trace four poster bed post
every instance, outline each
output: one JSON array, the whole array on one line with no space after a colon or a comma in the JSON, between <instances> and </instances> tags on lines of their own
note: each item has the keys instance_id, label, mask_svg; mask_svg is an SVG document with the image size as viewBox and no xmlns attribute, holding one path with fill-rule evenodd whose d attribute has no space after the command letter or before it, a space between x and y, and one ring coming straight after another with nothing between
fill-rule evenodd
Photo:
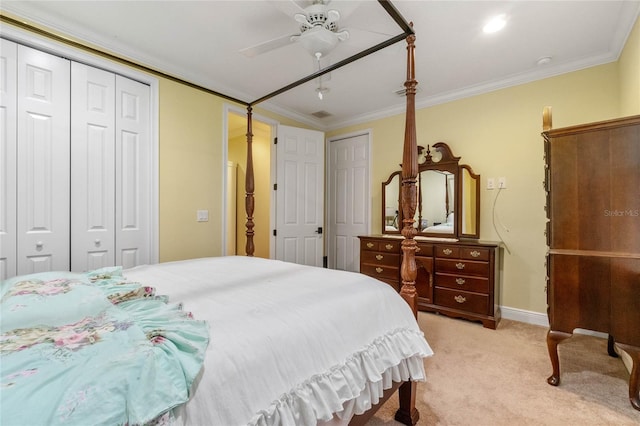
<instances>
[{"instance_id":1,"label":"four poster bed post","mask_svg":"<svg viewBox=\"0 0 640 426\"><path fill-rule=\"evenodd\" d=\"M415 78L415 35L411 34L406 37L407 47L407 79L404 85L406 89L406 113L404 142L403 146L401 203L403 214L403 227L401 232L404 238L401 245L403 256L401 267L402 286L399 294L410 306L413 313L417 318L417 294L415 286L417 271L415 256L417 244L414 238L417 232L413 224L417 203L418 154L416 133L415 110L415 98L417 82ZM419 418L419 414L415 406L416 382L408 381L396 385L386 391L378 404L366 413L354 417L349 425L364 424L374 414L376 409L399 388L399 406L394 419L406 425L415 425ZM247 216L246 229L246 256L254 256L253 230L254 226L253 218L254 206L254 179L252 157L252 107L247 106L247 156L245 189L246 193L245 203Z\"/></svg>"},{"instance_id":2,"label":"four poster bed post","mask_svg":"<svg viewBox=\"0 0 640 426\"><path fill-rule=\"evenodd\" d=\"M245 205L247 217L246 228L246 255L252 257L255 249L253 238L254 234L254 223L253 219L254 209L254 176L252 150L252 140L253 136L252 129L252 108L249 104L247 108L247 131L246 135L247 139L247 152L246 169L245 188L246 194L245 201Z\"/></svg>"},{"instance_id":3,"label":"four poster bed post","mask_svg":"<svg viewBox=\"0 0 640 426\"><path fill-rule=\"evenodd\" d=\"M415 285L417 274L415 255L417 245L414 239L417 232L413 225L417 199L416 179L418 174L418 158L415 115L415 98L417 82L415 78L415 34L407 36L407 79L405 83L406 93L405 131L403 148L401 205L403 213L403 223L402 234L404 238L401 245L403 256L401 267L401 277L402 283L400 294L412 309L413 313L417 318L417 295ZM396 420L407 425L415 425L420 417L415 405L416 383L409 381L402 384L399 391L400 407L395 416Z\"/></svg>"}]
</instances>

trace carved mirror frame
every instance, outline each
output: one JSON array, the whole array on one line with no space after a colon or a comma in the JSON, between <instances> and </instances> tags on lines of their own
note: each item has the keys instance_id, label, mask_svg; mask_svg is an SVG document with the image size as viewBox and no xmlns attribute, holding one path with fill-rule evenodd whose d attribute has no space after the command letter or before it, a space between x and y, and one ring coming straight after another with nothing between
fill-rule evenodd
<instances>
[{"instance_id":1,"label":"carved mirror frame","mask_svg":"<svg viewBox=\"0 0 640 426\"><path fill-rule=\"evenodd\" d=\"M480 216L480 175L474 173L470 165L460 164L460 157L454 156L449 146L443 142L438 142L429 147L418 146L419 164L417 204L415 222L418 236L448 238L479 238ZM402 210L400 206L399 196L402 184L400 171L394 171L382 185L382 234L401 234L398 225L402 223ZM428 184L428 178L422 172L434 171L445 175L444 190L440 190L445 198L445 222L430 223L422 217L423 208L429 205L429 201L421 186ZM427 183L422 182L423 175ZM450 225L452 232L447 232Z\"/></svg>"}]
</instances>

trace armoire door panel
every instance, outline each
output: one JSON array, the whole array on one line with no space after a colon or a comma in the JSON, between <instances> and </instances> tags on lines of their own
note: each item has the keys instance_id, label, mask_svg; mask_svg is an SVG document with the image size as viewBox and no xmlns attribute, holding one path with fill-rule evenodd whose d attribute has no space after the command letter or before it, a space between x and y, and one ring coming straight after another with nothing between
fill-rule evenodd
<instances>
[{"instance_id":1,"label":"armoire door panel","mask_svg":"<svg viewBox=\"0 0 640 426\"><path fill-rule=\"evenodd\" d=\"M23 46L18 46L17 116L17 211L22 213L17 215L17 274L24 274L51 269L68 270L70 266L69 216L70 212L70 148L69 144L70 96L70 61Z\"/></svg>"},{"instance_id":2,"label":"armoire door panel","mask_svg":"<svg viewBox=\"0 0 640 426\"><path fill-rule=\"evenodd\" d=\"M116 264L128 267L150 262L150 242L151 192L151 168L152 154L149 129L150 113L150 89L147 85L116 75L116 160L115 164L116 200L115 260Z\"/></svg>"},{"instance_id":3,"label":"armoire door panel","mask_svg":"<svg viewBox=\"0 0 640 426\"><path fill-rule=\"evenodd\" d=\"M72 95L71 136L72 176L71 195L72 208L71 215L71 270L79 272L114 265L115 261L115 74L77 63L73 63L71 91Z\"/></svg>"},{"instance_id":4,"label":"armoire door panel","mask_svg":"<svg viewBox=\"0 0 640 426\"><path fill-rule=\"evenodd\" d=\"M3 184L0 184L0 281L16 275L17 247L17 236L16 232L17 210L16 200L17 194L16 168L17 154L17 125L16 121L17 103L17 44L0 38L0 180Z\"/></svg>"}]
</instances>

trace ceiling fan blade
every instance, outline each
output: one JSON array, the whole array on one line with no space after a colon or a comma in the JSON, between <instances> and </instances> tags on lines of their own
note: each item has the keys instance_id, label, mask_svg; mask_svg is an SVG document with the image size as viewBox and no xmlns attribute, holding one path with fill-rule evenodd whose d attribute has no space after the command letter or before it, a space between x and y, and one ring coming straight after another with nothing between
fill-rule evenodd
<instances>
[{"instance_id":1,"label":"ceiling fan blade","mask_svg":"<svg viewBox=\"0 0 640 426\"><path fill-rule=\"evenodd\" d=\"M340 19L340 12L336 10L332 9L327 11L327 19L325 23L325 26L327 26L331 23L336 22Z\"/></svg>"},{"instance_id":2,"label":"ceiling fan blade","mask_svg":"<svg viewBox=\"0 0 640 426\"><path fill-rule=\"evenodd\" d=\"M294 0L267 0L268 3L272 4L275 8L279 10L286 15L290 17L300 13L305 14L305 8L299 4Z\"/></svg>"},{"instance_id":3,"label":"ceiling fan blade","mask_svg":"<svg viewBox=\"0 0 640 426\"><path fill-rule=\"evenodd\" d=\"M280 48L290 44L292 37L299 34L290 34L283 36L264 42L260 43L256 45L242 49L238 51L247 57L252 58L258 55Z\"/></svg>"},{"instance_id":4,"label":"ceiling fan blade","mask_svg":"<svg viewBox=\"0 0 640 426\"><path fill-rule=\"evenodd\" d=\"M294 17L295 21L310 28L312 25L308 20L306 15L301 13L298 13L294 15Z\"/></svg>"},{"instance_id":5,"label":"ceiling fan blade","mask_svg":"<svg viewBox=\"0 0 640 426\"><path fill-rule=\"evenodd\" d=\"M350 1L336 0L330 0L325 3L328 8L337 10L340 14L341 19L345 20L361 5L362 1L354 1L348 0Z\"/></svg>"}]
</instances>

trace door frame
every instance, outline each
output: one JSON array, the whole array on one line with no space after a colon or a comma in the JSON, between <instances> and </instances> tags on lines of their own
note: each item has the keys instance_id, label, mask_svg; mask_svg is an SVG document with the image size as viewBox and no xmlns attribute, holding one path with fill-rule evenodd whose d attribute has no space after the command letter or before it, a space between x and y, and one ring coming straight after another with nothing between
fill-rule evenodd
<instances>
[{"instance_id":1,"label":"door frame","mask_svg":"<svg viewBox=\"0 0 640 426\"><path fill-rule=\"evenodd\" d=\"M225 103L223 106L223 115L222 128L223 134L222 161L222 206L227 201L227 184L226 167L228 159L229 131L229 114L234 114L246 117L247 113L246 108L242 108L234 104ZM271 230L275 228L275 191L273 191L273 184L275 181L275 145L273 142L279 122L262 115L252 112L252 122L258 121L270 127L270 177L271 193L269 218L269 226ZM220 222L222 239L222 255L228 255L226 248L227 244L226 228L228 220L226 212L226 209L222 209ZM269 257L274 259L275 253L275 239L270 231L269 246ZM236 255L245 255L244 248L239 248ZM254 162L256 161L254 156ZM242 226L245 226L243 222Z\"/></svg>"},{"instance_id":2,"label":"door frame","mask_svg":"<svg viewBox=\"0 0 640 426\"><path fill-rule=\"evenodd\" d=\"M334 171L331 168L331 161L329 160L331 143L339 140L366 135L368 140L367 143L368 156L369 160L367 177L368 181L366 199L371 200L372 164L373 129L368 128L362 130L333 136L327 139L325 159L326 164L325 187L331 190L331 178ZM325 237L325 254L328 259L332 259L331 247L329 243L332 234L335 230L333 224L326 220L325 223L327 239ZM328 213L333 206L331 203L334 194L325 191L325 217L328 218ZM370 205L368 210L367 219L367 234L371 234L371 220L372 206ZM336 266L330 264L327 260L327 267L331 268Z\"/></svg>"},{"instance_id":3,"label":"door frame","mask_svg":"<svg viewBox=\"0 0 640 426\"><path fill-rule=\"evenodd\" d=\"M157 78L150 74L143 73L108 59L86 53L80 48L74 47L11 25L2 25L2 38L54 55L59 56L97 68L112 72L142 83L147 84L150 88L150 97L149 101L150 111L150 132L149 137L151 146L150 173L150 194L149 207L150 215L149 236L149 262L153 264L159 262L159 82Z\"/></svg>"}]
</instances>

